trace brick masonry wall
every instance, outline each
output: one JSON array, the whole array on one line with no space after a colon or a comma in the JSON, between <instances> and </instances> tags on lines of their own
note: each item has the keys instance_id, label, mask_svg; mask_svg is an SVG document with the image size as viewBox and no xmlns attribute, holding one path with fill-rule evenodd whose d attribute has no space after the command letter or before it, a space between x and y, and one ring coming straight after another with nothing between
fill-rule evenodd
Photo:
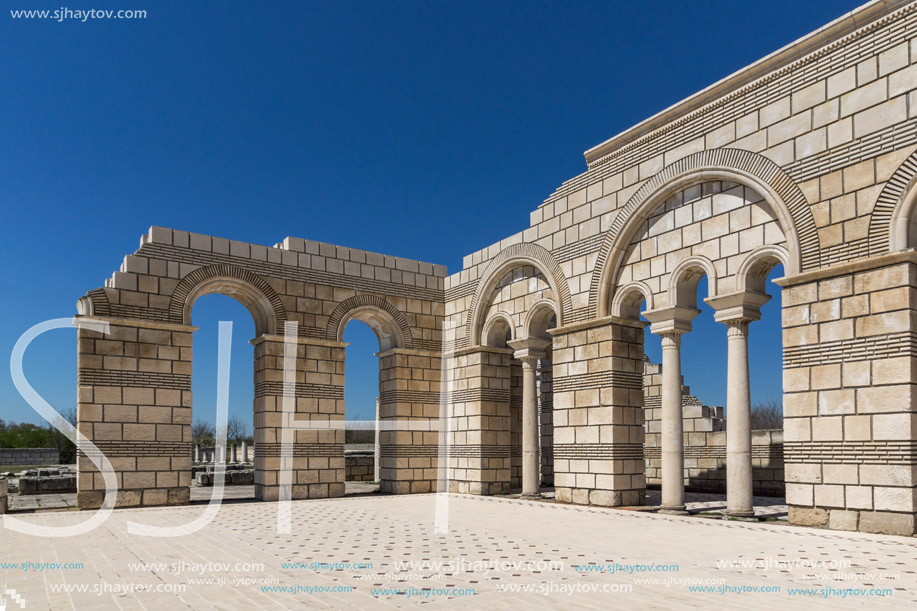
<instances>
[{"instance_id":1,"label":"brick masonry wall","mask_svg":"<svg viewBox=\"0 0 917 611\"><path fill-rule=\"evenodd\" d=\"M59 463L59 454L56 449L42 448L0 448L0 465L8 466L21 465L55 465Z\"/></svg>"},{"instance_id":2,"label":"brick masonry wall","mask_svg":"<svg viewBox=\"0 0 917 611\"><path fill-rule=\"evenodd\" d=\"M355 453L345 453L346 481L374 481L374 469L375 461L372 454L366 455Z\"/></svg>"}]
</instances>

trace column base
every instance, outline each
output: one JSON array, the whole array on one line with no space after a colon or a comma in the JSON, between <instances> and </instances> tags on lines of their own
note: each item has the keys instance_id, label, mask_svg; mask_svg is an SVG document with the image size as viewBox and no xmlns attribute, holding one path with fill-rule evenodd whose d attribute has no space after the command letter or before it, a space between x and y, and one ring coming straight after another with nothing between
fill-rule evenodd
<instances>
[{"instance_id":1,"label":"column base","mask_svg":"<svg viewBox=\"0 0 917 611\"><path fill-rule=\"evenodd\" d=\"M727 509L724 513L724 518L741 519L751 521L756 521L755 514L753 510L731 510Z\"/></svg>"},{"instance_id":2,"label":"column base","mask_svg":"<svg viewBox=\"0 0 917 611\"><path fill-rule=\"evenodd\" d=\"M661 506L657 512L658 513L670 515L689 515L685 505L678 506Z\"/></svg>"},{"instance_id":3,"label":"column base","mask_svg":"<svg viewBox=\"0 0 917 611\"><path fill-rule=\"evenodd\" d=\"M543 498L540 492L538 493L523 493L520 495L520 499L531 500L539 500Z\"/></svg>"}]
</instances>

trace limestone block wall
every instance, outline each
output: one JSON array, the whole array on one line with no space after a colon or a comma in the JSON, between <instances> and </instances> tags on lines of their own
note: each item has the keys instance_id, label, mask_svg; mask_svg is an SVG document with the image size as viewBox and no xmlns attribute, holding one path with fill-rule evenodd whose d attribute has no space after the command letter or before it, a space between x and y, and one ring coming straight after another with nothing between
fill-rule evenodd
<instances>
[{"instance_id":1,"label":"limestone block wall","mask_svg":"<svg viewBox=\"0 0 917 611\"><path fill-rule=\"evenodd\" d=\"M914 533L914 505L917 492L915 388L915 323L917 312L917 264L907 255L890 255L863 265L860 269L818 272L784 282L784 378L785 448L787 495L791 519L796 523L828 525L837 528L904 534Z\"/></svg>"},{"instance_id":2,"label":"limestone block wall","mask_svg":"<svg viewBox=\"0 0 917 611\"><path fill-rule=\"evenodd\" d=\"M555 328L553 352L554 461L556 498L560 501L581 504L614 505L639 505L645 501L643 394L643 324L617 320L599 326L565 332Z\"/></svg>"},{"instance_id":3,"label":"limestone block wall","mask_svg":"<svg viewBox=\"0 0 917 611\"><path fill-rule=\"evenodd\" d=\"M511 439L510 372L512 349L481 347L474 350L459 351L449 358L452 368L449 396L450 418L450 491L472 494L496 494L522 485L511 479ZM519 442L519 458L521 466L521 442Z\"/></svg>"},{"instance_id":4,"label":"limestone block wall","mask_svg":"<svg viewBox=\"0 0 917 611\"><path fill-rule=\"evenodd\" d=\"M375 460L372 453L365 453L349 452L345 455L346 481L364 481L371 482L375 480L374 471Z\"/></svg>"},{"instance_id":5,"label":"limestone block wall","mask_svg":"<svg viewBox=\"0 0 917 611\"><path fill-rule=\"evenodd\" d=\"M60 460L58 450L51 448L0 448L0 465L6 466L25 465L51 465L58 464Z\"/></svg>"},{"instance_id":6,"label":"limestone block wall","mask_svg":"<svg viewBox=\"0 0 917 611\"><path fill-rule=\"evenodd\" d=\"M405 493L434 492L437 475L440 440L439 425L440 421L441 353L419 350L394 349L379 354L380 366L380 397L379 418L384 422L380 435L380 466L381 488L382 492ZM407 422L411 429L390 429L385 422Z\"/></svg>"},{"instance_id":7,"label":"limestone block wall","mask_svg":"<svg viewBox=\"0 0 917 611\"><path fill-rule=\"evenodd\" d=\"M111 320L108 334L80 327L78 331L78 429L107 456L114 470L118 487L117 506L152 505L188 503L190 496L191 460L191 363L192 327L159 322L121 320L117 325ZM100 506L106 492L102 475L85 454L78 455L78 503L81 508Z\"/></svg>"},{"instance_id":8,"label":"limestone block wall","mask_svg":"<svg viewBox=\"0 0 917 611\"><path fill-rule=\"evenodd\" d=\"M192 311L195 300L206 293L229 294L246 306L254 319L255 435L256 495L271 500L278 494L283 413L283 334L287 323L296 323L297 345L294 420L319 423L344 419L344 328L353 318L365 322L376 332L382 353L398 349L439 356L442 347L443 287L445 267L291 237L271 248L161 227L152 227L135 251L102 287L89 292L79 303L80 315L109 323L112 331L106 338L87 330L80 330L78 422L81 430L117 462L122 504L187 503L190 463ZM326 430L296 430L294 435L293 498L311 498L342 495L345 472L342 428L326 424ZM101 501L101 480L84 458L80 463L80 506L89 507ZM426 393L438 394L439 363L418 369ZM438 404L438 398L396 398L416 420L415 405ZM400 491L422 491L428 485L390 485ZM413 366L394 376L415 383ZM390 415L407 416L399 406ZM403 392L401 385L393 383L392 392ZM385 472L394 478L401 466Z\"/></svg>"}]
</instances>

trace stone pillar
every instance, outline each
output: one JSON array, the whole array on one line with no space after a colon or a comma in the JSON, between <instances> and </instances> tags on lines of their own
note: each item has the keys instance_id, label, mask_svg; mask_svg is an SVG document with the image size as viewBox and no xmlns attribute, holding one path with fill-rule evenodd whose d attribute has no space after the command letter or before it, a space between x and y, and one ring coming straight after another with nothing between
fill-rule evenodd
<instances>
[{"instance_id":1,"label":"stone pillar","mask_svg":"<svg viewBox=\"0 0 917 611\"><path fill-rule=\"evenodd\" d=\"M241 444L242 462L243 464L247 464L249 460L248 457L248 442L244 439Z\"/></svg>"},{"instance_id":2,"label":"stone pillar","mask_svg":"<svg viewBox=\"0 0 917 611\"><path fill-rule=\"evenodd\" d=\"M448 394L449 406L449 451L450 491L467 494L488 495L509 491L511 475L510 443L510 362L512 351L506 348L477 347L458 351L448 357L452 367L451 390Z\"/></svg>"},{"instance_id":3,"label":"stone pillar","mask_svg":"<svg viewBox=\"0 0 917 611\"><path fill-rule=\"evenodd\" d=\"M551 357L548 356L540 361L539 376L539 412L541 451L541 462L542 484L547 487L554 487L553 420L552 363Z\"/></svg>"},{"instance_id":4,"label":"stone pillar","mask_svg":"<svg viewBox=\"0 0 917 611\"><path fill-rule=\"evenodd\" d=\"M645 323L612 316L553 329L552 372L555 489L557 501L608 506L632 506L645 504L645 485L643 399L643 339Z\"/></svg>"},{"instance_id":5,"label":"stone pillar","mask_svg":"<svg viewBox=\"0 0 917 611\"><path fill-rule=\"evenodd\" d=\"M200 460L200 444L195 444L197 445L194 445L192 454L193 454L192 458L192 462L196 463L201 461Z\"/></svg>"},{"instance_id":6,"label":"stone pillar","mask_svg":"<svg viewBox=\"0 0 917 611\"><path fill-rule=\"evenodd\" d=\"M312 421L323 422L344 421L344 354L346 343L313 338L297 338L297 347L294 422L284 421L283 389L284 336L263 335L251 341L255 348L255 403L254 425L255 449L255 497L261 500L278 500L280 491L280 471L283 465L281 454L283 426L293 428L292 469L292 499L339 497L344 495L345 468L344 447L344 429L297 429L296 422Z\"/></svg>"},{"instance_id":7,"label":"stone pillar","mask_svg":"<svg viewBox=\"0 0 917 611\"><path fill-rule=\"evenodd\" d=\"M522 362L522 393L522 497L540 498L539 437L537 382L537 361L547 357L546 349L551 345L550 340L534 338L509 341L508 345L515 350L514 357Z\"/></svg>"},{"instance_id":8,"label":"stone pillar","mask_svg":"<svg viewBox=\"0 0 917 611\"><path fill-rule=\"evenodd\" d=\"M191 465L191 398L192 334L196 327L163 323L92 317L109 323L109 334L82 328L78 330L78 383L77 426L108 458L115 472L118 487L117 506L184 504L190 501ZM77 505L81 508L98 508L106 493L102 475L88 457L80 453L78 459Z\"/></svg>"},{"instance_id":9,"label":"stone pillar","mask_svg":"<svg viewBox=\"0 0 917 611\"><path fill-rule=\"evenodd\" d=\"M378 354L380 366L380 417L382 421L410 421L408 426L394 424L392 429L385 425L380 434L380 491L398 494L433 492L437 478L439 442L441 355L438 351L396 348Z\"/></svg>"},{"instance_id":10,"label":"stone pillar","mask_svg":"<svg viewBox=\"0 0 917 611\"><path fill-rule=\"evenodd\" d=\"M660 512L676 514L686 514L684 498L684 441L682 403L681 347L681 335L691 331L691 321L701 312L695 308L673 306L666 308L644 312L644 316L652 323L651 331L661 336L662 340L661 439L661 466L662 496Z\"/></svg>"},{"instance_id":11,"label":"stone pillar","mask_svg":"<svg viewBox=\"0 0 917 611\"><path fill-rule=\"evenodd\" d=\"M911 536L917 532L917 453L914 449L917 436L917 359L914 352L917 324L917 253L902 252L777 280L783 288L784 417L786 493L790 523L802 525L825 525L830 528Z\"/></svg>"},{"instance_id":12,"label":"stone pillar","mask_svg":"<svg viewBox=\"0 0 917 611\"><path fill-rule=\"evenodd\" d=\"M376 402L374 436L374 460L373 481L378 482L380 481L380 470L381 468L380 461L380 399L378 396Z\"/></svg>"},{"instance_id":13,"label":"stone pillar","mask_svg":"<svg viewBox=\"0 0 917 611\"><path fill-rule=\"evenodd\" d=\"M751 406L748 355L748 331L750 322L760 320L760 307L771 298L766 294L750 290L704 300L715 309L715 320L727 324L728 367L727 376L726 435L727 505L726 514L733 517L754 518L751 419Z\"/></svg>"},{"instance_id":14,"label":"stone pillar","mask_svg":"<svg viewBox=\"0 0 917 611\"><path fill-rule=\"evenodd\" d=\"M233 463L237 463L239 462L238 457L238 447L235 443L232 446L232 461Z\"/></svg>"}]
</instances>

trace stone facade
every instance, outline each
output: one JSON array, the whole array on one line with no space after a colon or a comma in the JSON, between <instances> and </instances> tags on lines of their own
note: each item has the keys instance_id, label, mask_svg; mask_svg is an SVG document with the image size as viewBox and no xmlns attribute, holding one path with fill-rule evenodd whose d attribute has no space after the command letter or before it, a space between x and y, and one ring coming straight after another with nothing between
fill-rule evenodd
<instances>
[{"instance_id":1,"label":"stone facade","mask_svg":"<svg viewBox=\"0 0 917 611\"><path fill-rule=\"evenodd\" d=\"M58 464L60 460L58 450L51 448L0 448L0 465L6 466L29 465L53 465Z\"/></svg>"},{"instance_id":2,"label":"stone facade","mask_svg":"<svg viewBox=\"0 0 917 611\"><path fill-rule=\"evenodd\" d=\"M110 322L110 334L80 330L79 428L115 460L123 504L186 503L190 409L191 308L197 296L211 291L231 295L248 307L256 322L256 470L260 499L276 498L278 432L283 430L281 357L284 322L298 324L295 399L296 422L335 422L343 419L343 328L352 317L368 322L380 338L380 418L392 424L382 432L381 467L384 492L429 492L444 467L451 491L488 495L519 487L528 496L553 479L559 501L617 506L643 503L647 439L642 377L644 328L663 339L658 441L663 511L683 512L686 457L681 403L680 344L697 314L697 281L706 275L709 293L702 296L728 330L726 454L727 512L749 517L756 453L749 423L748 335L755 332L770 270L783 265L786 478L791 521L841 528L914 534L917 467L914 354L917 224L912 215L917 198L917 2L874 1L586 152L587 171L564 183L530 214L530 227L465 257L462 269L450 276L439 266L294 238L270 248L154 226L105 286L92 291L80 302L80 315ZM338 495L344 490L343 431L296 430L294 499ZM98 505L101 481L81 459L80 505Z\"/></svg>"}]
</instances>

